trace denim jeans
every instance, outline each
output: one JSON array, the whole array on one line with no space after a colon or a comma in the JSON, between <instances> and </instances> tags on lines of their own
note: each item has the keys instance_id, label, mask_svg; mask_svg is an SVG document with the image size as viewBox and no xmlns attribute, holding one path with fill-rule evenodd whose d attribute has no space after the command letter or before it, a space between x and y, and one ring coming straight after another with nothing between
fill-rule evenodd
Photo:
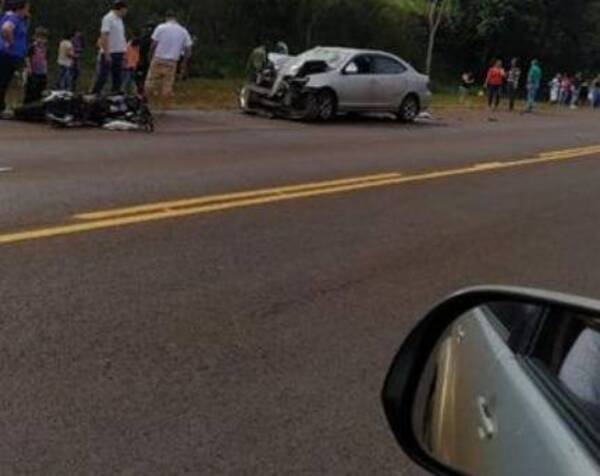
<instances>
[{"instance_id":1,"label":"denim jeans","mask_svg":"<svg viewBox=\"0 0 600 476\"><path fill-rule=\"evenodd\" d=\"M127 94L132 94L136 93L135 70L128 68L123 69L122 87L123 91Z\"/></svg>"},{"instance_id":2,"label":"denim jeans","mask_svg":"<svg viewBox=\"0 0 600 476\"><path fill-rule=\"evenodd\" d=\"M539 86L535 85L528 85L527 104L527 109L528 111L532 111L535 105L539 88Z\"/></svg>"},{"instance_id":3,"label":"denim jeans","mask_svg":"<svg viewBox=\"0 0 600 476\"><path fill-rule=\"evenodd\" d=\"M98 76L92 92L95 94L101 94L108 79L109 73L112 78L112 84L111 93L117 93L121 92L122 85L123 65L124 53L113 53L110 55L111 59L110 65L104 56L101 58L99 67Z\"/></svg>"},{"instance_id":4,"label":"denim jeans","mask_svg":"<svg viewBox=\"0 0 600 476\"><path fill-rule=\"evenodd\" d=\"M500 102L501 96L501 92L502 86L498 85L488 85L488 105L491 109L493 107L498 108Z\"/></svg>"},{"instance_id":5,"label":"denim jeans","mask_svg":"<svg viewBox=\"0 0 600 476\"><path fill-rule=\"evenodd\" d=\"M73 75L72 68L67 66L59 65L59 78L57 84L57 88L60 90L65 90L69 91L72 90L73 82Z\"/></svg>"}]
</instances>

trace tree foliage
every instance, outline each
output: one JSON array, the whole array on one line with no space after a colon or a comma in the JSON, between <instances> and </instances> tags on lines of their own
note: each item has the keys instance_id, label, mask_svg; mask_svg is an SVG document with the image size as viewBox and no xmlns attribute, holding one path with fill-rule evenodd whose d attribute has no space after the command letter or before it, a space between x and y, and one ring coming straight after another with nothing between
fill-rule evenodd
<instances>
[{"instance_id":1,"label":"tree foliage","mask_svg":"<svg viewBox=\"0 0 600 476\"><path fill-rule=\"evenodd\" d=\"M289 44L292 52L299 52L311 46L324 44L388 49L398 54L425 70L432 29L430 9L433 4L443 8L443 16L436 27L433 75L442 78L466 68L479 72L494 58L510 59L517 56L525 61L535 57L541 60L546 70L593 71L600 68L600 32L597 27L600 21L600 1L594 0L181 0L175 2L164 0L131 0L127 24L132 32L143 27L148 20L159 20L166 9L176 8L181 22L187 25L197 40L193 69L199 74L221 76L239 73L250 50L259 43L282 40ZM106 11L110 2L103 0L34 0L33 4L33 25L45 25L53 32L53 45L59 36L76 27L84 30L87 40L89 58L93 57L101 17Z\"/></svg>"}]
</instances>

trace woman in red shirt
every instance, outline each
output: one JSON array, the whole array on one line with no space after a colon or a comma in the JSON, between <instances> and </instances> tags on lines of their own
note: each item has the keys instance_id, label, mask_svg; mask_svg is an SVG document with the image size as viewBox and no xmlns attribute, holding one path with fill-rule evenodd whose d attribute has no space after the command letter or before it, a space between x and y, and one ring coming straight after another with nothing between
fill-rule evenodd
<instances>
[{"instance_id":1,"label":"woman in red shirt","mask_svg":"<svg viewBox=\"0 0 600 476\"><path fill-rule=\"evenodd\" d=\"M500 101L502 88L506 75L506 73L502 66L502 61L498 60L488 71L485 83L488 93L488 107L494 110L498 108Z\"/></svg>"}]
</instances>

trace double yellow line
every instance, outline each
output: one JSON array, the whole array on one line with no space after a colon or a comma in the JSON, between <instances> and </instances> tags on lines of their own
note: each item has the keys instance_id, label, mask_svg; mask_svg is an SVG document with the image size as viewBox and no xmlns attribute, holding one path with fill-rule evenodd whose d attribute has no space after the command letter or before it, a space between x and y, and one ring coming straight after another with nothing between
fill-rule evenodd
<instances>
[{"instance_id":1,"label":"double yellow line","mask_svg":"<svg viewBox=\"0 0 600 476\"><path fill-rule=\"evenodd\" d=\"M473 166L415 174L406 176L399 173L388 173L264 189L153 203L122 208L77 214L66 224L36 229L0 234L0 245L81 233L196 215L299 199L352 192L369 189L486 172L490 171L572 159L600 154L600 146L591 146L543 153L531 158L511 161L479 163Z\"/></svg>"},{"instance_id":2,"label":"double yellow line","mask_svg":"<svg viewBox=\"0 0 600 476\"><path fill-rule=\"evenodd\" d=\"M359 177L250 191L162 202L130 207L75 215L74 222L62 225L4 234L0 234L0 245L100 230L206 213L222 211L276 202L358 190L382 185L401 176L397 172Z\"/></svg>"}]
</instances>

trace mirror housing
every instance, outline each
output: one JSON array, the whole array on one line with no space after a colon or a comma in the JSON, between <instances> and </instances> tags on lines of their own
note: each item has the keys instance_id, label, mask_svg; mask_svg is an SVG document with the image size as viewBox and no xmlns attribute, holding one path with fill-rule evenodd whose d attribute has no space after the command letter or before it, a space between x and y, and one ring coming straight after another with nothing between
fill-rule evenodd
<instances>
[{"instance_id":1,"label":"mirror housing","mask_svg":"<svg viewBox=\"0 0 600 476\"><path fill-rule=\"evenodd\" d=\"M443 461L425 450L415 428L414 416L421 383L425 377L431 357L435 355L440 342L455 322L467 313L490 303L506 303L539 306L545 308L554 308L592 317L596 321L600 315L600 303L593 300L560 294L523 288L497 287L492 286L468 289L453 295L436 306L416 327L408 336L393 362L386 379L382 393L382 401L387 419L397 441L409 457L420 466L435 474L448 475L462 475L460 471L447 466L448 461Z\"/></svg>"}]
</instances>

